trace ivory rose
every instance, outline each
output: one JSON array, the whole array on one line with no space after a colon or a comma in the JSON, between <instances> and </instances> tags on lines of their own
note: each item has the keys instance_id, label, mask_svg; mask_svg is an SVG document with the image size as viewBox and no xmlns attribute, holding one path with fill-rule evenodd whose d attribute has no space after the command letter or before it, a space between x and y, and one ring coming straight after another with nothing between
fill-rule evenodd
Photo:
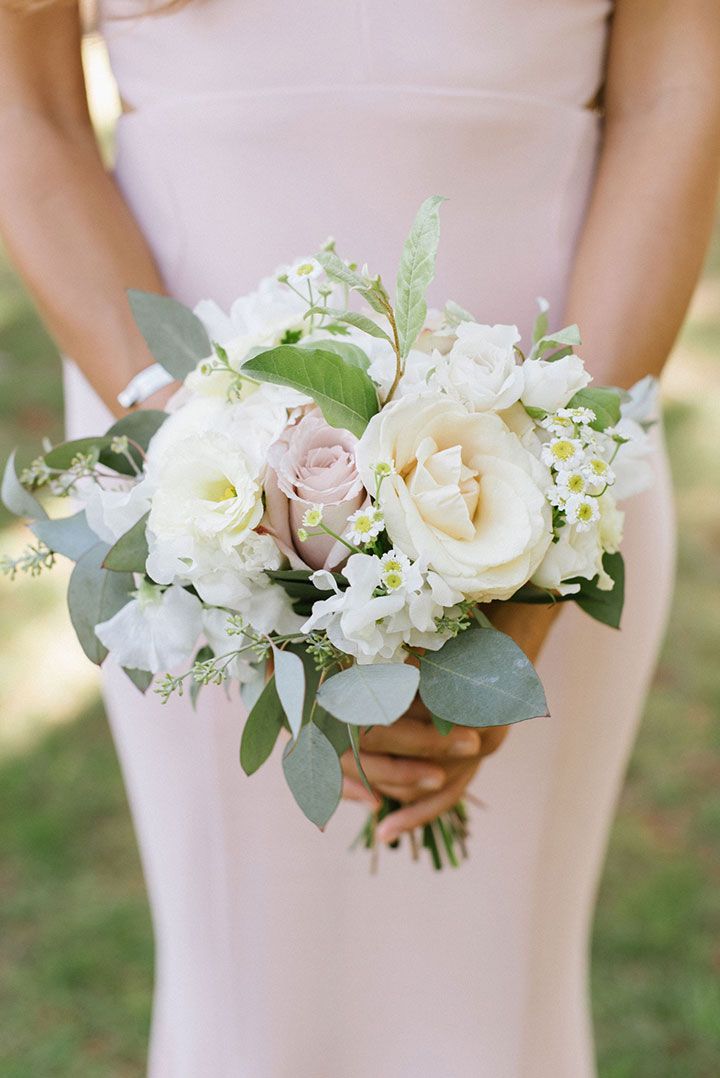
<instances>
[{"instance_id":1,"label":"ivory rose","mask_svg":"<svg viewBox=\"0 0 720 1078\"><path fill-rule=\"evenodd\" d=\"M442 390L471 409L479 411L506 409L518 401L523 389L523 373L516 361L515 346L521 339L517 327L510 325L486 325L465 321L456 327L457 338L446 356L436 355L436 365L430 380L431 387Z\"/></svg>"},{"instance_id":2,"label":"ivory rose","mask_svg":"<svg viewBox=\"0 0 720 1078\"><path fill-rule=\"evenodd\" d=\"M565 406L578 391L586 387L592 379L585 369L582 359L576 355L571 354L556 360L528 359L522 366L524 385L521 398L523 404L552 413Z\"/></svg>"},{"instance_id":3,"label":"ivory rose","mask_svg":"<svg viewBox=\"0 0 720 1078\"><path fill-rule=\"evenodd\" d=\"M268 452L268 470L265 483L266 513L263 523L295 568L332 569L347 557L347 548L325 533L301 541L298 536L305 512L313 505L323 506L323 523L340 536L345 530L349 516L363 505L367 496L355 464L355 450L357 439L348 431L331 427L315 409L306 415L296 424L288 427Z\"/></svg>"},{"instance_id":4,"label":"ivory rose","mask_svg":"<svg viewBox=\"0 0 720 1078\"><path fill-rule=\"evenodd\" d=\"M474 600L507 599L528 580L541 561L551 540L551 511L544 494L551 484L550 471L523 447L518 438L496 414L469 411L443 394L394 402L372 418L357 447L358 468L367 486L374 482L374 466L379 462L392 462L395 470L381 485L379 498L391 542L411 558L420 558L451 586Z\"/></svg>"}]
</instances>

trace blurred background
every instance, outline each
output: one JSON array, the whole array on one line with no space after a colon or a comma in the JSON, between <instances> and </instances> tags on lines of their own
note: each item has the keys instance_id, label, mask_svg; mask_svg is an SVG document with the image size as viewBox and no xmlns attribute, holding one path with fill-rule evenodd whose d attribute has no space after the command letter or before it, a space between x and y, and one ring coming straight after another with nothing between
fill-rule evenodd
<instances>
[{"instance_id":1,"label":"blurred background","mask_svg":"<svg viewBox=\"0 0 720 1078\"><path fill-rule=\"evenodd\" d=\"M689 316L663 383L664 408L681 526L677 591L666 643L626 782L602 884L593 945L593 995L601 1078L717 1078L720 1070L720 422L720 226ZM44 1078L51 1075L114 1078L142 1075L152 987L152 938L142 876L119 770L99 699L96 672L82 655L68 621L63 597L70 565L61 559L52 573L37 581L0 579L0 1072L3 1078ZM60 360L0 249L0 461L18 444L26 458L36 450L41 435L62 436ZM84 47L94 120L109 156L118 103L101 42L90 34ZM0 554L18 554L25 541L21 530L0 508Z\"/></svg>"}]
</instances>

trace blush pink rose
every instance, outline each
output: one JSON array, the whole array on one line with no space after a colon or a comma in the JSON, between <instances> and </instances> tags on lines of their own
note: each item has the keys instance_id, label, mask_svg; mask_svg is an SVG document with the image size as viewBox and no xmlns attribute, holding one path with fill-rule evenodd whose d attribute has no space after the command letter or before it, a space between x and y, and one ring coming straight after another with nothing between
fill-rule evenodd
<instances>
[{"instance_id":1,"label":"blush pink rose","mask_svg":"<svg viewBox=\"0 0 720 1078\"><path fill-rule=\"evenodd\" d=\"M357 471L355 460L356 437L348 431L331 427L314 409L294 425L288 427L268 451L268 470L265 482L266 508L263 526L274 537L294 568L333 569L348 556L347 547L325 534L310 537L303 542L298 537L304 514L313 504L323 506L323 522L337 534L343 535L350 515L366 503L367 495Z\"/></svg>"}]
</instances>

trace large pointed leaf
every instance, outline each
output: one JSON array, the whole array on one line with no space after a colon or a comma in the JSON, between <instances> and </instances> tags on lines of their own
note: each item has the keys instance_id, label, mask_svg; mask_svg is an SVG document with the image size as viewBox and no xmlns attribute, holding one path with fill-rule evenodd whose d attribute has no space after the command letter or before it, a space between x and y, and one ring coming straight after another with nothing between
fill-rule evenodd
<instances>
[{"instance_id":1,"label":"large pointed leaf","mask_svg":"<svg viewBox=\"0 0 720 1078\"><path fill-rule=\"evenodd\" d=\"M47 518L47 513L40 503L23 487L18 478L15 464L16 450L13 450L6 464L0 489L0 498L7 509L16 516L34 520Z\"/></svg>"},{"instance_id":2,"label":"large pointed leaf","mask_svg":"<svg viewBox=\"0 0 720 1078\"><path fill-rule=\"evenodd\" d=\"M255 380L288 386L312 397L331 426L346 429L360 437L370 419L378 410L377 392L373 383L364 371L349 365L333 352L321 349L310 350L292 345L281 345L253 358L243 365L243 372Z\"/></svg>"},{"instance_id":3,"label":"large pointed leaf","mask_svg":"<svg viewBox=\"0 0 720 1078\"><path fill-rule=\"evenodd\" d=\"M303 663L299 656L290 651L273 646L273 655L276 690L289 724L293 737L297 737L302 723L305 697L305 675Z\"/></svg>"},{"instance_id":4,"label":"large pointed leaf","mask_svg":"<svg viewBox=\"0 0 720 1078\"><path fill-rule=\"evenodd\" d=\"M183 380L196 366L198 361L212 355L212 346L203 323L192 311L170 297L129 289L128 298L134 318L154 359L159 363L176 379Z\"/></svg>"},{"instance_id":5,"label":"large pointed leaf","mask_svg":"<svg viewBox=\"0 0 720 1078\"><path fill-rule=\"evenodd\" d=\"M432 714L458 725L480 727L511 724L529 718L547 715L547 706L542 686L533 666L518 646L509 636L494 629L473 627L446 642L438 652L425 652L420 661L420 696Z\"/></svg>"},{"instance_id":6,"label":"large pointed leaf","mask_svg":"<svg viewBox=\"0 0 720 1078\"><path fill-rule=\"evenodd\" d=\"M96 625L113 617L130 599L135 586L132 574L111 572L101 567L109 548L101 541L86 551L78 561L71 575L68 588L68 605L72 623L84 652L91 661L99 665L107 655L107 650L94 634Z\"/></svg>"},{"instance_id":7,"label":"large pointed leaf","mask_svg":"<svg viewBox=\"0 0 720 1078\"><path fill-rule=\"evenodd\" d=\"M590 616L606 625L619 629L624 602L624 562L620 552L613 554L603 554L603 567L614 582L614 587L610 590L601 590L597 585L597 576L590 581L578 578L576 582L580 584L580 592L571 595L567 598L574 601Z\"/></svg>"},{"instance_id":8,"label":"large pointed leaf","mask_svg":"<svg viewBox=\"0 0 720 1078\"><path fill-rule=\"evenodd\" d=\"M55 519L49 518L35 522L30 526L33 532L49 549L70 559L76 561L91 547L98 543L98 537L89 526L86 519L85 510L67 517Z\"/></svg>"},{"instance_id":9,"label":"large pointed leaf","mask_svg":"<svg viewBox=\"0 0 720 1078\"><path fill-rule=\"evenodd\" d=\"M431 196L421 205L403 249L397 280L395 312L402 357L407 356L423 326L427 310L425 293L435 274L435 260L440 236L439 207L444 200L444 196Z\"/></svg>"},{"instance_id":10,"label":"large pointed leaf","mask_svg":"<svg viewBox=\"0 0 720 1078\"><path fill-rule=\"evenodd\" d=\"M323 315L335 322L350 325L376 338L385 340L392 343L389 335L371 318L360 313L338 309L315 307L306 314Z\"/></svg>"},{"instance_id":11,"label":"large pointed leaf","mask_svg":"<svg viewBox=\"0 0 720 1078\"><path fill-rule=\"evenodd\" d=\"M417 692L419 681L419 672L416 667L405 664L373 664L369 665L354 665L328 678L321 686L318 692L318 702L327 711L341 721L349 724L366 726L375 725L390 725L408 710Z\"/></svg>"},{"instance_id":12,"label":"large pointed leaf","mask_svg":"<svg viewBox=\"0 0 720 1078\"><path fill-rule=\"evenodd\" d=\"M322 830L338 806L342 789L342 770L337 753L328 739L313 722L303 726L298 739L287 744L283 757L283 768L286 780L297 803L306 816Z\"/></svg>"},{"instance_id":13,"label":"large pointed leaf","mask_svg":"<svg viewBox=\"0 0 720 1078\"><path fill-rule=\"evenodd\" d=\"M284 715L282 706L277 693L274 675L268 681L249 714L243 730L240 747L240 762L245 774L250 775L257 771L271 754L283 725Z\"/></svg>"},{"instance_id":14,"label":"large pointed leaf","mask_svg":"<svg viewBox=\"0 0 720 1078\"><path fill-rule=\"evenodd\" d=\"M321 251L315 256L330 278L337 281L354 290L365 299L374 310L382 314L386 314L386 307L379 293L372 286L365 277L353 270L333 251Z\"/></svg>"},{"instance_id":15,"label":"large pointed leaf","mask_svg":"<svg viewBox=\"0 0 720 1078\"><path fill-rule=\"evenodd\" d=\"M104 568L117 572L131 572L144 573L148 554L147 525L149 513L143 516L132 528L118 539L108 552L103 563Z\"/></svg>"},{"instance_id":16,"label":"large pointed leaf","mask_svg":"<svg viewBox=\"0 0 720 1078\"><path fill-rule=\"evenodd\" d=\"M569 402L568 407L573 408L585 407L594 410L596 418L590 425L594 430L601 431L618 423L621 416L621 398L619 392L612 389L600 387L592 387L579 390Z\"/></svg>"},{"instance_id":17,"label":"large pointed leaf","mask_svg":"<svg viewBox=\"0 0 720 1078\"><path fill-rule=\"evenodd\" d=\"M330 339L320 339L322 340L303 342L297 346L311 350L320 350L334 352L350 366L354 366L366 372L370 363L369 358L362 348L352 342Z\"/></svg>"}]
</instances>

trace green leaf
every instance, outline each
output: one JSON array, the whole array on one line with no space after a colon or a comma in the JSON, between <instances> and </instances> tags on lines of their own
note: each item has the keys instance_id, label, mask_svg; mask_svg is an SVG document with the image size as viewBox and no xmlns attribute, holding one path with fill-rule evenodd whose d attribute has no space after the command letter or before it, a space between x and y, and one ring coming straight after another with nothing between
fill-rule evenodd
<instances>
[{"instance_id":1,"label":"green leaf","mask_svg":"<svg viewBox=\"0 0 720 1078\"><path fill-rule=\"evenodd\" d=\"M349 732L352 728L344 724L316 705L313 712L312 720L326 736L339 756L351 748L351 736Z\"/></svg>"},{"instance_id":2,"label":"green leaf","mask_svg":"<svg viewBox=\"0 0 720 1078\"><path fill-rule=\"evenodd\" d=\"M325 315L337 322L348 324L376 338L384 339L391 343L391 339L387 332L383 329L372 319L360 313L338 309L331 309L319 307L315 307L306 313L306 318L309 314L318 315Z\"/></svg>"},{"instance_id":3,"label":"green leaf","mask_svg":"<svg viewBox=\"0 0 720 1078\"><path fill-rule=\"evenodd\" d=\"M575 601L590 616L606 625L619 629L624 602L624 562L621 553L607 554L603 555L603 567L614 582L614 587L608 592L597 587L598 576L591 581L578 578L576 582L580 584L580 592L567 597Z\"/></svg>"},{"instance_id":4,"label":"green leaf","mask_svg":"<svg viewBox=\"0 0 720 1078\"><path fill-rule=\"evenodd\" d=\"M358 346L350 342L327 339L304 342L298 347L315 350L319 349L334 352L349 365L358 368L363 371L367 371L370 361L366 353Z\"/></svg>"},{"instance_id":5,"label":"green leaf","mask_svg":"<svg viewBox=\"0 0 720 1078\"><path fill-rule=\"evenodd\" d=\"M127 532L121 536L109 550L103 564L103 568L117 572L131 572L144 573L148 554L148 544L146 531L149 514L148 512Z\"/></svg>"},{"instance_id":6,"label":"green leaf","mask_svg":"<svg viewBox=\"0 0 720 1078\"><path fill-rule=\"evenodd\" d=\"M274 674L268 681L249 714L243 730L240 748L240 762L245 774L250 775L257 771L271 754L283 725L284 712L276 690Z\"/></svg>"},{"instance_id":7,"label":"green leaf","mask_svg":"<svg viewBox=\"0 0 720 1078\"><path fill-rule=\"evenodd\" d=\"M458 725L474 727L505 725L534 717L547 715L547 706L541 683L532 665L522 651L509 636L494 629L473 627L446 642L438 652L426 652L420 661L420 696L432 714Z\"/></svg>"},{"instance_id":8,"label":"green leaf","mask_svg":"<svg viewBox=\"0 0 720 1078\"><path fill-rule=\"evenodd\" d=\"M579 328L576 324L572 324L549 335L540 337L534 344L531 354L532 358L538 358L546 351L567 346L573 347L581 344L581 338Z\"/></svg>"},{"instance_id":9,"label":"green leaf","mask_svg":"<svg viewBox=\"0 0 720 1078\"><path fill-rule=\"evenodd\" d=\"M112 426L105 435L86 437L61 443L51 449L44 457L46 463L49 467L62 470L69 469L75 456L97 450L101 464L121 474L134 476L137 470L143 468L143 455L139 450L146 451L151 439L169 415L161 410L142 410L124 417ZM130 440L128 451L136 466L135 470L127 457L111 451L110 447L114 438L124 436Z\"/></svg>"},{"instance_id":10,"label":"green leaf","mask_svg":"<svg viewBox=\"0 0 720 1078\"><path fill-rule=\"evenodd\" d=\"M329 277L358 292L368 303L373 309L382 314L387 314L386 306L381 295L364 276L349 268L342 259L333 251L321 251L315 256L318 262L322 265Z\"/></svg>"},{"instance_id":11,"label":"green leaf","mask_svg":"<svg viewBox=\"0 0 720 1078\"><path fill-rule=\"evenodd\" d=\"M377 392L371 379L361 370L346 363L335 352L319 349L311 351L293 345L281 345L249 360L243 367L243 373L259 381L285 385L311 396L319 406L330 426L349 430L359 438L370 420L378 410Z\"/></svg>"},{"instance_id":12,"label":"green leaf","mask_svg":"<svg viewBox=\"0 0 720 1078\"><path fill-rule=\"evenodd\" d=\"M442 735L446 735L450 733L454 727L455 724L449 721L433 715L432 720L434 726Z\"/></svg>"},{"instance_id":13,"label":"green leaf","mask_svg":"<svg viewBox=\"0 0 720 1078\"><path fill-rule=\"evenodd\" d=\"M192 311L170 297L129 289L128 298L133 315L153 357L160 364L175 378L182 381L196 366L198 361L212 355L212 345L202 322Z\"/></svg>"},{"instance_id":14,"label":"green leaf","mask_svg":"<svg viewBox=\"0 0 720 1078\"><path fill-rule=\"evenodd\" d=\"M404 246L397 278L395 314L399 337L401 356L406 357L416 340L424 324L427 308L425 293L435 274L435 260L440 236L439 207L445 198L437 195L428 198L421 205Z\"/></svg>"},{"instance_id":15,"label":"green leaf","mask_svg":"<svg viewBox=\"0 0 720 1078\"><path fill-rule=\"evenodd\" d=\"M302 723L305 698L305 674L303 664L299 656L291 651L281 649L273 645L273 652L275 683L276 690L289 724L292 735L296 739Z\"/></svg>"},{"instance_id":16,"label":"green leaf","mask_svg":"<svg viewBox=\"0 0 720 1078\"><path fill-rule=\"evenodd\" d=\"M405 664L380 664L360 665L356 664L328 678L321 686L317 695L319 704L342 722L362 726L379 725L388 726L408 711L418 689L419 672L416 667Z\"/></svg>"},{"instance_id":17,"label":"green leaf","mask_svg":"<svg viewBox=\"0 0 720 1078\"><path fill-rule=\"evenodd\" d=\"M32 531L49 549L74 561L78 560L89 548L98 543L98 537L87 524L85 510L67 517L55 519L46 518L30 525Z\"/></svg>"},{"instance_id":18,"label":"green leaf","mask_svg":"<svg viewBox=\"0 0 720 1078\"><path fill-rule=\"evenodd\" d=\"M342 790L342 771L338 756L332 744L316 724L312 722L302 727L297 740L289 742L283 754L283 768L286 780L297 803L308 819L322 830L338 806Z\"/></svg>"},{"instance_id":19,"label":"green leaf","mask_svg":"<svg viewBox=\"0 0 720 1078\"><path fill-rule=\"evenodd\" d=\"M129 678L140 692L144 694L152 683L154 676L152 673L147 671L122 667L123 671Z\"/></svg>"},{"instance_id":20,"label":"green leaf","mask_svg":"<svg viewBox=\"0 0 720 1078\"><path fill-rule=\"evenodd\" d=\"M320 589L310 580L311 570L266 570L266 575L272 580L280 584L289 596L293 599L303 599L312 602L323 596L327 597L331 593ZM347 581L338 574L332 574L341 586L347 586Z\"/></svg>"},{"instance_id":21,"label":"green leaf","mask_svg":"<svg viewBox=\"0 0 720 1078\"><path fill-rule=\"evenodd\" d=\"M549 306L545 300L539 300L539 310L534 323L532 334L533 345L537 345L546 335L548 331L549 323L548 312Z\"/></svg>"},{"instance_id":22,"label":"green leaf","mask_svg":"<svg viewBox=\"0 0 720 1078\"><path fill-rule=\"evenodd\" d=\"M584 388L576 393L569 402L567 407L572 408L584 407L591 409L595 412L596 418L590 425L594 430L601 431L619 422L621 413L621 397L617 391L607 388Z\"/></svg>"},{"instance_id":23,"label":"green leaf","mask_svg":"<svg viewBox=\"0 0 720 1078\"><path fill-rule=\"evenodd\" d=\"M543 420L548 414L546 410L538 407L523 405L524 409L530 417L536 420Z\"/></svg>"},{"instance_id":24,"label":"green leaf","mask_svg":"<svg viewBox=\"0 0 720 1078\"><path fill-rule=\"evenodd\" d=\"M19 517L34 520L47 518L47 513L38 500L23 487L18 478L15 464L16 450L13 450L6 464L0 489L0 498L9 512Z\"/></svg>"},{"instance_id":25,"label":"green leaf","mask_svg":"<svg viewBox=\"0 0 720 1078\"><path fill-rule=\"evenodd\" d=\"M100 666L108 652L95 635L95 626L113 617L130 599L135 586L133 576L128 573L110 572L102 567L109 548L106 544L98 542L80 557L70 577L67 599L71 620L79 641L86 655L94 663Z\"/></svg>"},{"instance_id":26,"label":"green leaf","mask_svg":"<svg viewBox=\"0 0 720 1078\"><path fill-rule=\"evenodd\" d=\"M452 300L446 302L444 310L444 316L447 323L452 326L456 326L462 322L476 322L475 317L467 310Z\"/></svg>"}]
</instances>

